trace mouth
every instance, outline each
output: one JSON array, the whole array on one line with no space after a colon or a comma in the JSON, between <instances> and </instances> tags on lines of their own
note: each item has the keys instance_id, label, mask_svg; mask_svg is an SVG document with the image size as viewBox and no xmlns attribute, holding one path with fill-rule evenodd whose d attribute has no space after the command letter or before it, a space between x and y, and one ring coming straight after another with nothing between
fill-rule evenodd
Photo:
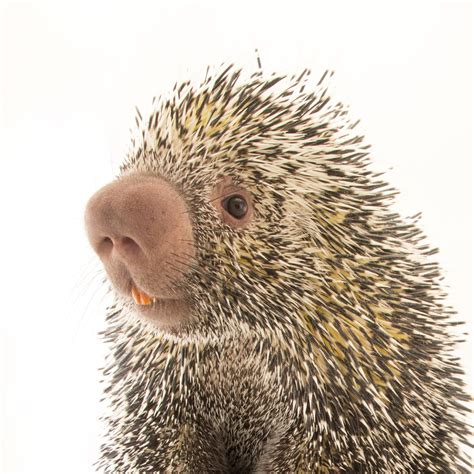
<instances>
[{"instance_id":1,"label":"mouth","mask_svg":"<svg viewBox=\"0 0 474 474\"><path fill-rule=\"evenodd\" d=\"M176 301L175 299L171 298L167 298L155 296L151 296L144 291L140 289L132 282L130 291L132 298L135 304L140 307L152 307L169 302Z\"/></svg>"},{"instance_id":2,"label":"mouth","mask_svg":"<svg viewBox=\"0 0 474 474\"><path fill-rule=\"evenodd\" d=\"M159 328L172 332L189 318L189 308L185 300L181 298L168 298L152 296L140 289L132 282L130 289L130 293L139 314L147 320L151 322Z\"/></svg>"}]
</instances>

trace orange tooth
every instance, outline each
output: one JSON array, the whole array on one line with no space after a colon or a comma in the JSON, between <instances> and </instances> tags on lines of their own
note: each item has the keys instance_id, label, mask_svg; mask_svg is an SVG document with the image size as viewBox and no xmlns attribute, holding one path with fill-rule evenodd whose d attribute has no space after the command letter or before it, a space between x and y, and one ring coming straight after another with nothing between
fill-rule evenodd
<instances>
[{"instance_id":1,"label":"orange tooth","mask_svg":"<svg viewBox=\"0 0 474 474\"><path fill-rule=\"evenodd\" d=\"M138 290L133 286L132 285L131 292L132 292L132 296L136 304L140 304L140 294Z\"/></svg>"},{"instance_id":2,"label":"orange tooth","mask_svg":"<svg viewBox=\"0 0 474 474\"><path fill-rule=\"evenodd\" d=\"M151 297L146 294L146 293L142 292L135 287L133 285L131 289L132 295L132 296L136 304L144 305L148 305L151 304Z\"/></svg>"},{"instance_id":3,"label":"orange tooth","mask_svg":"<svg viewBox=\"0 0 474 474\"><path fill-rule=\"evenodd\" d=\"M147 305L151 304L151 300L150 296L143 292L141 292L141 304L146 305Z\"/></svg>"}]
</instances>

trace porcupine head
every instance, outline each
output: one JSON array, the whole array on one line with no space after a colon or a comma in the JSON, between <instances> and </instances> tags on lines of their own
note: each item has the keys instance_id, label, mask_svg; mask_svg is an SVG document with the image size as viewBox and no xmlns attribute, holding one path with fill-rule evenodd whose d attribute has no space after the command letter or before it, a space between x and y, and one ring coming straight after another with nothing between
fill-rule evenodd
<instances>
[{"instance_id":1,"label":"porcupine head","mask_svg":"<svg viewBox=\"0 0 474 474\"><path fill-rule=\"evenodd\" d=\"M368 147L347 116L346 108L328 95L328 74L313 83L307 70L299 76L265 76L261 70L248 77L231 65L209 73L200 84L178 83L169 95L155 100L148 118L137 113L137 132L117 178L95 193L87 204L85 219L88 239L104 266L114 297L103 336L111 349L103 372L107 404L106 431L97 467L108 472L428 472L433 473L468 472L463 446L467 442L462 371L453 355L452 312L446 307L438 268L414 218L403 218L389 206L396 192L371 171Z\"/></svg>"}]
</instances>

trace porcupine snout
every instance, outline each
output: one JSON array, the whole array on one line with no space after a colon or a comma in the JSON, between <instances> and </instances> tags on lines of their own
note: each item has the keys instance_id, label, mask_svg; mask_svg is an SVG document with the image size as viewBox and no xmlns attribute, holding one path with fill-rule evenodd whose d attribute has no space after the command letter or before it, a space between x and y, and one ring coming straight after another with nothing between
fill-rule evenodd
<instances>
[{"instance_id":1,"label":"porcupine snout","mask_svg":"<svg viewBox=\"0 0 474 474\"><path fill-rule=\"evenodd\" d=\"M146 175L129 175L121 178L103 187L90 198L85 210L85 225L90 243L102 262L112 284L119 293L132 299L139 314L152 320L162 328L172 328L181 323L188 313L180 284L184 280L185 271L194 255L192 224L184 199L171 184L156 176Z\"/></svg>"}]
</instances>

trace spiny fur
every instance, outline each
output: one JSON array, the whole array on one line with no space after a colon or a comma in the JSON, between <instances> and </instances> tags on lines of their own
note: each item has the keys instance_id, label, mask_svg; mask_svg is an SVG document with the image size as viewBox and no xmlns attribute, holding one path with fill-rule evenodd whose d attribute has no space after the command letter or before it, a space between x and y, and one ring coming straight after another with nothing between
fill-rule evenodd
<instances>
[{"instance_id":1,"label":"spiny fur","mask_svg":"<svg viewBox=\"0 0 474 474\"><path fill-rule=\"evenodd\" d=\"M154 100L154 109L145 121L138 112L137 133L120 173L146 172L160 175L173 184L185 199L193 223L196 257L185 273L184 289L193 309L193 323L182 336L165 335L137 319L131 303L119 297L107 316L108 328L103 335L112 349L104 372L110 411L106 418L109 429L98 466L109 472L159 471L180 472L274 472L465 473L469 462L459 447L467 444L466 401L459 362L451 353L456 340L449 327L458 323L444 303L439 269L414 218L404 219L389 207L395 191L370 170L368 148L348 117L346 108L329 97L326 74L311 92L307 92L309 71L297 77L264 76L261 70L244 81L240 71L231 66L208 76L198 87L188 82L175 86L171 97ZM236 230L222 222L208 199L220 175L229 175L253 194L255 217L249 228Z\"/></svg>"}]
</instances>

